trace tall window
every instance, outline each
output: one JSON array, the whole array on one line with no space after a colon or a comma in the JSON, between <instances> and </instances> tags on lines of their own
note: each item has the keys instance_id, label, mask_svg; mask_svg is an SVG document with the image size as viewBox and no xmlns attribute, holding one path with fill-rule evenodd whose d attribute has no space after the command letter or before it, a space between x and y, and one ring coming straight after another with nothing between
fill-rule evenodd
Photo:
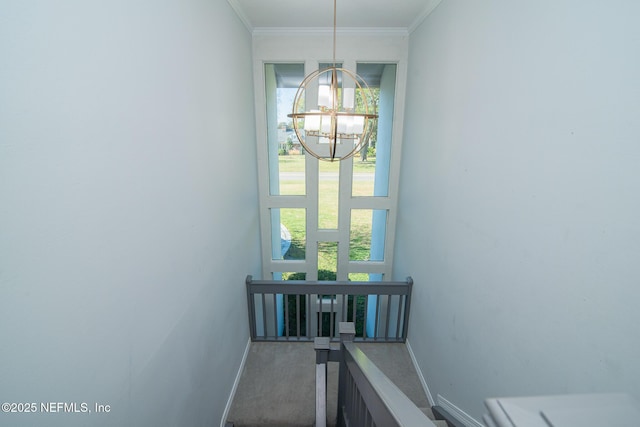
<instances>
[{"instance_id":1,"label":"tall window","mask_svg":"<svg viewBox=\"0 0 640 427\"><path fill-rule=\"evenodd\" d=\"M269 162L269 193L274 196L285 195L305 195L305 164L304 153L292 127L292 121L286 116L291 112L294 97L298 88L304 77L304 64L265 64L265 90L267 121L267 138Z\"/></svg>"},{"instance_id":2,"label":"tall window","mask_svg":"<svg viewBox=\"0 0 640 427\"><path fill-rule=\"evenodd\" d=\"M264 77L268 182L267 208L269 213L268 233L263 233L263 238L271 243L267 264L272 266L269 272L274 279L301 278L301 273L310 280L333 278L344 280L383 280L390 268L387 261L389 212L393 207L389 197L390 155L393 145L392 140L397 64L358 63L355 71L364 78L374 93L379 120L368 145L353 159L332 162L320 161L305 153L292 128L292 120L288 118L297 89L304 76L304 64L286 63L265 63ZM318 64L323 68L328 64Z\"/></svg>"},{"instance_id":3,"label":"tall window","mask_svg":"<svg viewBox=\"0 0 640 427\"><path fill-rule=\"evenodd\" d=\"M327 34L254 34L254 84L256 91L256 115L263 265L263 277L279 280L304 277L308 280L326 279L372 281L391 280L402 131L402 102L396 102L404 95L408 46L406 34L385 34L348 34L338 36L338 55L344 55L336 65L361 75L374 92L379 118L369 145L358 155L346 161L325 162L305 154L295 135L288 114L292 112L296 91L305 76L316 70L326 68L328 61L317 60L329 57L332 38Z\"/></svg>"}]
</instances>

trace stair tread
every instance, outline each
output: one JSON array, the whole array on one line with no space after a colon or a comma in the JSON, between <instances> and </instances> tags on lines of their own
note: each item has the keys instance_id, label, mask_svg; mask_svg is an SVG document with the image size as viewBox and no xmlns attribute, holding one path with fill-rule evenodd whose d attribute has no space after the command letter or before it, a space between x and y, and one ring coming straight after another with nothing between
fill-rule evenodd
<instances>
[{"instance_id":1,"label":"stair tread","mask_svg":"<svg viewBox=\"0 0 640 427\"><path fill-rule=\"evenodd\" d=\"M234 423L234 427L274 426L311 427L315 422L315 354L313 343L252 343L249 352L227 420ZM328 367L328 378L327 403L328 423L335 424L337 409L337 364L331 363Z\"/></svg>"}]
</instances>

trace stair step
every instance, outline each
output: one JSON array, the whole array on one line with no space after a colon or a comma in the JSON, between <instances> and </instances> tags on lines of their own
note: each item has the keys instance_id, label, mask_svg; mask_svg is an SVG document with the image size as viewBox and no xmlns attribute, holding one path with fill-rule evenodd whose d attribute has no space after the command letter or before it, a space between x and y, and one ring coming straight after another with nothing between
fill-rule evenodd
<instances>
[{"instance_id":1,"label":"stair step","mask_svg":"<svg viewBox=\"0 0 640 427\"><path fill-rule=\"evenodd\" d=\"M315 353L313 343L266 343L252 343L227 420L234 423L235 427L252 427L259 426L282 427L312 427L315 422ZM330 363L328 369L327 412L328 423L335 425L337 410L337 399L338 367L337 363Z\"/></svg>"}]
</instances>

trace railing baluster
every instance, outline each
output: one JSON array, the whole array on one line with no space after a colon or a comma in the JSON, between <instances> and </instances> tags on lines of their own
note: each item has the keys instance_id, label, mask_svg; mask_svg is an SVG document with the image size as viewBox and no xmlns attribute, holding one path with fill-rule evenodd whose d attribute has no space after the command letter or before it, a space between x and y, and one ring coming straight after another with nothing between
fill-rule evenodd
<instances>
[{"instance_id":1,"label":"railing baluster","mask_svg":"<svg viewBox=\"0 0 640 427\"><path fill-rule=\"evenodd\" d=\"M357 300L358 296L354 294L353 296L352 294L352 319L351 321L355 324L356 324L356 320L357 304Z\"/></svg>"},{"instance_id":2,"label":"railing baluster","mask_svg":"<svg viewBox=\"0 0 640 427\"><path fill-rule=\"evenodd\" d=\"M408 277L406 282L407 284L407 290L405 302L405 307L403 327L403 342L407 338L410 310L411 295L412 293L413 279L410 277Z\"/></svg>"},{"instance_id":3,"label":"railing baluster","mask_svg":"<svg viewBox=\"0 0 640 427\"><path fill-rule=\"evenodd\" d=\"M297 338L300 339L301 335L301 316L300 299L300 295L296 295L296 320L297 334Z\"/></svg>"},{"instance_id":4,"label":"railing baluster","mask_svg":"<svg viewBox=\"0 0 640 427\"><path fill-rule=\"evenodd\" d=\"M278 338L278 332L277 307L277 294L274 293L272 298L273 302L273 310L274 330L274 339Z\"/></svg>"},{"instance_id":5,"label":"railing baluster","mask_svg":"<svg viewBox=\"0 0 640 427\"><path fill-rule=\"evenodd\" d=\"M267 312L266 305L266 298L265 293L261 294L262 300L262 304L263 324L263 338L267 338L268 334L267 323L267 315L266 310Z\"/></svg>"},{"instance_id":6,"label":"railing baluster","mask_svg":"<svg viewBox=\"0 0 640 427\"><path fill-rule=\"evenodd\" d=\"M380 306L381 297L379 294L376 298L375 316L374 321L374 340L378 340L378 326Z\"/></svg>"},{"instance_id":7,"label":"railing baluster","mask_svg":"<svg viewBox=\"0 0 640 427\"><path fill-rule=\"evenodd\" d=\"M398 295L398 310L396 328L395 338L398 339L400 338L400 330L401 314L403 310L402 303L403 299L403 295Z\"/></svg>"},{"instance_id":8,"label":"railing baluster","mask_svg":"<svg viewBox=\"0 0 640 427\"><path fill-rule=\"evenodd\" d=\"M348 311L348 295L344 294L342 294L342 310L341 321L347 321Z\"/></svg>"},{"instance_id":9,"label":"railing baluster","mask_svg":"<svg viewBox=\"0 0 640 427\"><path fill-rule=\"evenodd\" d=\"M319 319L318 332L318 336L322 336L323 313L322 309L323 305L323 300L322 295L319 294L318 296L319 302Z\"/></svg>"},{"instance_id":10,"label":"railing baluster","mask_svg":"<svg viewBox=\"0 0 640 427\"><path fill-rule=\"evenodd\" d=\"M391 295L387 295L387 302L386 300L387 308L386 320L385 331L385 341L388 341L389 335L389 331L391 312Z\"/></svg>"},{"instance_id":11,"label":"railing baluster","mask_svg":"<svg viewBox=\"0 0 640 427\"><path fill-rule=\"evenodd\" d=\"M311 294L307 294L306 297L307 310L306 311L306 336L308 339L312 338L315 334L311 334L311 303Z\"/></svg>"},{"instance_id":12,"label":"railing baluster","mask_svg":"<svg viewBox=\"0 0 640 427\"><path fill-rule=\"evenodd\" d=\"M334 320L333 316L334 310L334 296L331 296L330 307L329 315L330 321L329 337L333 337L335 336L334 329Z\"/></svg>"},{"instance_id":13,"label":"railing baluster","mask_svg":"<svg viewBox=\"0 0 640 427\"><path fill-rule=\"evenodd\" d=\"M283 298L284 311L285 327L285 332L287 340L289 339L289 295L284 293Z\"/></svg>"},{"instance_id":14,"label":"railing baluster","mask_svg":"<svg viewBox=\"0 0 640 427\"><path fill-rule=\"evenodd\" d=\"M351 403L353 408L351 412L352 416L356 421L355 425L359 425L357 423L357 416L360 397L356 386L354 383L353 388L353 394L352 401Z\"/></svg>"},{"instance_id":15,"label":"railing baluster","mask_svg":"<svg viewBox=\"0 0 640 427\"><path fill-rule=\"evenodd\" d=\"M368 307L369 297L368 296L364 296L363 313L363 323L362 338L366 340L367 330L367 323Z\"/></svg>"},{"instance_id":16,"label":"railing baluster","mask_svg":"<svg viewBox=\"0 0 640 427\"><path fill-rule=\"evenodd\" d=\"M255 303L254 294L250 290L249 286L251 283L251 276L248 276L246 280L247 288L247 294L249 306L249 311L248 309L251 337L255 337L257 333L256 328L256 322Z\"/></svg>"}]
</instances>

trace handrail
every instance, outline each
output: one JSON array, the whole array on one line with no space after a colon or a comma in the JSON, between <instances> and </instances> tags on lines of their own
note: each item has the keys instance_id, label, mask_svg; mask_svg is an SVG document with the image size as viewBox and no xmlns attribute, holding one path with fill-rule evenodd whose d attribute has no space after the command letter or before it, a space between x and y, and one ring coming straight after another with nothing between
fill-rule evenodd
<instances>
[{"instance_id":1,"label":"handrail","mask_svg":"<svg viewBox=\"0 0 640 427\"><path fill-rule=\"evenodd\" d=\"M409 277L403 282L325 281L309 281L299 280L291 281L255 280L249 275L246 280L249 321L252 341L311 341L318 336L328 336L334 341L339 340L335 330L341 321L351 321L358 324L359 333L355 340L391 342L405 342L407 337L413 279Z\"/></svg>"},{"instance_id":2,"label":"handrail","mask_svg":"<svg viewBox=\"0 0 640 427\"><path fill-rule=\"evenodd\" d=\"M247 285L257 290L267 293L281 293L295 286L297 291L301 294L309 293L316 294L320 293L325 294L335 293L346 286L347 288L358 286L359 293L380 295L382 294L405 295L409 293L410 289L408 285L413 285L413 280L409 277L406 281L382 282L350 281L317 281L295 280L280 281L272 280L255 280L249 275L246 280Z\"/></svg>"},{"instance_id":3,"label":"handrail","mask_svg":"<svg viewBox=\"0 0 640 427\"><path fill-rule=\"evenodd\" d=\"M429 427L436 426L353 342L342 342L343 364L340 369L340 380L344 382L340 386L340 394L338 406L338 425L378 425L404 427L422 426ZM365 415L354 401L353 395L359 396L362 400L366 409Z\"/></svg>"},{"instance_id":4,"label":"handrail","mask_svg":"<svg viewBox=\"0 0 640 427\"><path fill-rule=\"evenodd\" d=\"M339 362L338 406L337 421L338 427L348 426L371 427L376 426L403 427L435 427L435 424L353 343L355 328L353 322L341 322L339 326L340 334L340 343L338 348L331 344L329 338L319 337L315 339L314 348L316 352L316 427L326 427L326 371L328 362Z\"/></svg>"}]
</instances>

